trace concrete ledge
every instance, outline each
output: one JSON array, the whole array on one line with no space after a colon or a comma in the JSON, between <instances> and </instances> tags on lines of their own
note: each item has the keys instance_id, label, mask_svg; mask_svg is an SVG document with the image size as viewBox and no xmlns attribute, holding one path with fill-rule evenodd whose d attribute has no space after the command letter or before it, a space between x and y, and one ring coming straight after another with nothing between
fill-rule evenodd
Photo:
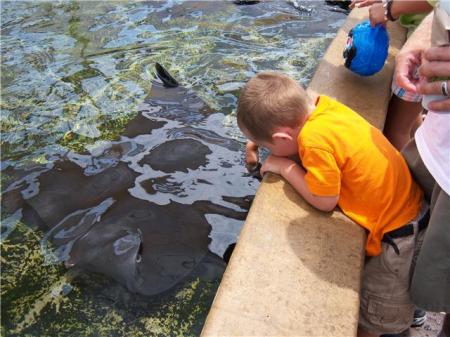
<instances>
[{"instance_id":1,"label":"concrete ledge","mask_svg":"<svg viewBox=\"0 0 450 337\"><path fill-rule=\"evenodd\" d=\"M279 176L267 175L258 190L237 245L216 296L202 332L204 336L356 336L359 307L359 292L364 253L365 234L362 228L352 222L339 211L328 213L319 212L310 206ZM405 31L395 24L390 28L391 48L389 58L383 70L373 77L363 78L353 74L343 67L342 54L348 31L367 16L367 9L359 9L352 12L327 51L316 72L308 89L313 96L319 93L334 97L360 113L375 126L381 128L385 119L385 113L390 96L390 84L393 72L394 56L404 41Z\"/></svg>"}]
</instances>

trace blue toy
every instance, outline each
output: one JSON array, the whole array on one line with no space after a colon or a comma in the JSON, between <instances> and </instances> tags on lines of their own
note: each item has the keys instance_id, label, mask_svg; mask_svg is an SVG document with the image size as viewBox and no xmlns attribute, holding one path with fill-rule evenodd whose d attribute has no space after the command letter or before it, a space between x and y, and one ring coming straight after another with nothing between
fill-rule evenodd
<instances>
[{"instance_id":1,"label":"blue toy","mask_svg":"<svg viewBox=\"0 0 450 337\"><path fill-rule=\"evenodd\" d=\"M345 66L353 72L362 76L370 76L381 70L384 64L388 54L389 41L389 37L385 27L379 24L373 28L370 25L370 21L364 21L355 26L349 33L346 47L343 54L345 61Z\"/></svg>"}]
</instances>

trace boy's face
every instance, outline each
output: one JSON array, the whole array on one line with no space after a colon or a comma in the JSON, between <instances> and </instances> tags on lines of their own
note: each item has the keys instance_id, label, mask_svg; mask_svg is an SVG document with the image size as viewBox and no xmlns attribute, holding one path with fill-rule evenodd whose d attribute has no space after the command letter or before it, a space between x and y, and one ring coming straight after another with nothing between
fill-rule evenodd
<instances>
[{"instance_id":1,"label":"boy's face","mask_svg":"<svg viewBox=\"0 0 450 337\"><path fill-rule=\"evenodd\" d=\"M269 150L273 155L281 157L289 157L298 154L298 149L296 139L294 142L287 140L275 139L271 142L257 142L258 145L265 148Z\"/></svg>"},{"instance_id":2,"label":"boy's face","mask_svg":"<svg viewBox=\"0 0 450 337\"><path fill-rule=\"evenodd\" d=\"M298 146L296 137L288 137L276 136L272 137L272 142L266 141L260 141L255 139L248 131L243 129L242 131L247 138L259 146L265 148L270 151L273 155L281 157L289 157L298 154ZM275 132L274 135L278 135Z\"/></svg>"}]
</instances>

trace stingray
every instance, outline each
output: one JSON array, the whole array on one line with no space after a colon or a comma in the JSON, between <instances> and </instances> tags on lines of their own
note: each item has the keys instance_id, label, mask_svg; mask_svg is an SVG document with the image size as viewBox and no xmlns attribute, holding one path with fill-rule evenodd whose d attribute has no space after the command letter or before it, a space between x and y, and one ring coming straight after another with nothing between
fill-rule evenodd
<instances>
[{"instance_id":1,"label":"stingray","mask_svg":"<svg viewBox=\"0 0 450 337\"><path fill-rule=\"evenodd\" d=\"M206 156L212 153L208 147L200 142L192 139L176 139L167 142L153 149L151 153L143 158L140 162L140 164L149 164L154 169L166 172L170 172L181 171L188 172L188 169L196 169L207 164L207 160Z\"/></svg>"},{"instance_id":2,"label":"stingray","mask_svg":"<svg viewBox=\"0 0 450 337\"><path fill-rule=\"evenodd\" d=\"M43 173L38 177L39 187L39 194L26 200L26 204L32 207L47 226L54 226L67 215L77 210L91 207L121 191L129 189L135 185L135 179L139 174L130 169L127 164L120 162L116 165L94 175L86 175L81 167L69 160L57 161L52 169ZM182 171L186 172L190 169L195 169L207 163L206 155L211 153L207 146L195 140L189 139L178 139L166 142L158 146L141 160L141 164L150 164L153 169L169 172Z\"/></svg>"},{"instance_id":3,"label":"stingray","mask_svg":"<svg viewBox=\"0 0 450 337\"><path fill-rule=\"evenodd\" d=\"M206 213L213 213L243 220L246 214L206 201L198 201L189 206L175 202L162 206L124 194L112 200L105 206L96 207L72 214L67 217L51 230L47 237L59 250L59 258L64 261L66 266L110 276L133 292L149 296L161 293L173 287L189 276L210 280L216 279L222 275L226 264L223 259L208 250L210 226L205 217ZM99 218L99 212L103 212Z\"/></svg>"},{"instance_id":4,"label":"stingray","mask_svg":"<svg viewBox=\"0 0 450 337\"><path fill-rule=\"evenodd\" d=\"M23 201L27 223L40 226L47 229L47 233L42 243L46 255L56 253L52 262L63 261L67 267L80 271L95 272L111 277L132 292L149 296L165 292L189 277L199 277L205 280L213 280L221 277L226 264L222 258L208 250L211 227L204 214L217 214L241 220L245 219L246 213L207 201L197 201L192 204L183 204L172 202L167 205L160 205L133 197L128 193L128 188L134 185L134 180L137 174L122 162L95 175L87 176L79 166L67 160L56 162L51 170L43 173L38 177L39 191L37 195ZM246 201L239 198L223 198L228 202L245 208ZM167 168L178 162L169 156ZM183 148L188 157L194 154L187 148Z\"/></svg>"},{"instance_id":5,"label":"stingray","mask_svg":"<svg viewBox=\"0 0 450 337\"><path fill-rule=\"evenodd\" d=\"M172 202L167 205L160 205L131 196L127 189L134 184L135 173L124 162L91 176L84 175L81 167L69 161L58 161L52 169L41 174L38 178L40 193L23 201L27 210L27 222L43 226L48 230L42 244L45 253L51 255L56 251L56 257L52 262L63 261L67 267L80 271L95 272L111 277L132 292L149 296L165 292L189 277L200 277L205 280L213 280L221 277L226 264L223 259L208 250L211 227L204 214L217 214L236 219L244 220L246 213L207 201L197 201L188 205ZM247 208L247 201L242 198L225 198L227 202ZM169 166L174 163L169 156Z\"/></svg>"},{"instance_id":6,"label":"stingray","mask_svg":"<svg viewBox=\"0 0 450 337\"><path fill-rule=\"evenodd\" d=\"M138 174L129 169L125 163L120 163L117 165L109 168L98 174L90 176L85 175L82 168L70 161L69 160L56 162L54 168L40 175L38 179L40 187L39 194L26 200L26 203L34 209L45 224L50 227L54 226L67 215L77 210L96 205L101 201L125 189L132 187Z\"/></svg>"},{"instance_id":7,"label":"stingray","mask_svg":"<svg viewBox=\"0 0 450 337\"><path fill-rule=\"evenodd\" d=\"M151 91L147 98L138 107L140 113L149 114L156 117L160 117L188 124L197 123L203 120L214 111L193 91L182 86L179 86L177 81L173 78L171 74L160 65L156 63L156 75L160 81L153 81Z\"/></svg>"},{"instance_id":8,"label":"stingray","mask_svg":"<svg viewBox=\"0 0 450 337\"><path fill-rule=\"evenodd\" d=\"M207 280L216 279L222 275L225 265L223 259L209 251L211 226L206 219L205 214L216 214L235 219L244 220L247 211L240 211L204 200L196 201L191 204L178 203L173 201L166 205L161 205L132 196L130 192L141 173L134 171L127 162L129 157L138 156L144 151L149 151L139 159L139 166L149 165L149 169L165 172L167 178L177 171L187 172L206 165L211 151L201 140L201 136L182 128L178 136L184 137L165 141L149 150L141 143L133 141L133 138L148 134L164 126L166 122L150 118L161 114L165 118L186 121L203 119L212 111L190 90L180 87L177 81L163 68L157 65L157 74L162 82L155 82L143 108L128 124L123 133L124 138L95 153L71 154L35 172L26 180L26 172L11 172L22 179L2 196L2 206L13 212L21 207L24 221L28 224L40 226L46 233L41 245L51 263L63 261L66 266L75 270L99 273L112 278L132 292L149 296L165 292L191 277L200 277ZM235 148L236 144L227 142L219 136L208 133L208 137L220 145ZM225 201L242 209L248 204L243 198L224 198ZM147 185L159 182L148 180ZM199 139L191 139L190 134Z\"/></svg>"}]
</instances>

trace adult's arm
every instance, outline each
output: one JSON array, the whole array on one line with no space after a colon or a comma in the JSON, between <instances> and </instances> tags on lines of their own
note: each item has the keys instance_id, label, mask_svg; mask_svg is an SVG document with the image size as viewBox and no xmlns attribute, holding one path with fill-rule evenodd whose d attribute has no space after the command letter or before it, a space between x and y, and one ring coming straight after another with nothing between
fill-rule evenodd
<instances>
[{"instance_id":1,"label":"adult's arm","mask_svg":"<svg viewBox=\"0 0 450 337\"><path fill-rule=\"evenodd\" d=\"M428 1L424 0L396 0L392 1L390 13L393 18L399 18L400 15L405 14L413 14L426 13L430 12L433 8ZM385 10L382 3L374 3L369 9L369 17L372 27L379 23L385 24L387 20L386 19L384 14Z\"/></svg>"},{"instance_id":2,"label":"adult's arm","mask_svg":"<svg viewBox=\"0 0 450 337\"><path fill-rule=\"evenodd\" d=\"M428 1L424 0L393 0L391 7L391 14L394 18L398 18L400 15L405 14L429 13L433 8Z\"/></svg>"}]
</instances>

